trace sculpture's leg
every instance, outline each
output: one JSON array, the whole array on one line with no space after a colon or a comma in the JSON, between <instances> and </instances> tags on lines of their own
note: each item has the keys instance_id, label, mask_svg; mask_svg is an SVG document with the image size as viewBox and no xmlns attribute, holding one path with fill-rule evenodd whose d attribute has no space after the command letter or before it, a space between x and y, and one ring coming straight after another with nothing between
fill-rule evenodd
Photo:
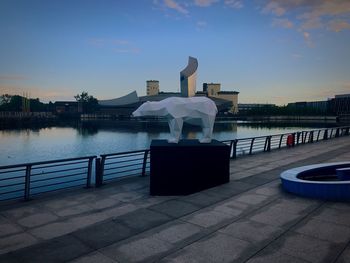
<instances>
[{"instance_id":1,"label":"sculpture's leg","mask_svg":"<svg viewBox=\"0 0 350 263\"><path fill-rule=\"evenodd\" d=\"M170 129L171 138L167 141L170 143L178 143L182 131L183 123L183 119L181 118L176 118L178 119L173 118L168 120L168 124Z\"/></svg>"},{"instance_id":2,"label":"sculpture's leg","mask_svg":"<svg viewBox=\"0 0 350 263\"><path fill-rule=\"evenodd\" d=\"M215 116L204 116L202 119L202 125L201 123L203 133L203 137L204 138L200 139L200 143L210 143L212 138L214 122L215 122Z\"/></svg>"}]
</instances>

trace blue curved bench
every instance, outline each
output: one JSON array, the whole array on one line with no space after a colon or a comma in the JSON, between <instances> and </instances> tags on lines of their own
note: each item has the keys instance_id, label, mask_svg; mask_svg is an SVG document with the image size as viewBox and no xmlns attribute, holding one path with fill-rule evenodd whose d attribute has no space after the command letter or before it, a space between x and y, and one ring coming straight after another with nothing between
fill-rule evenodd
<instances>
[{"instance_id":1,"label":"blue curved bench","mask_svg":"<svg viewBox=\"0 0 350 263\"><path fill-rule=\"evenodd\" d=\"M302 196L326 200L341 201L350 201L350 179L346 180L326 181L316 181L306 180L302 178L312 177L317 178L317 176L323 176L332 174L335 176L338 170L346 168L346 169L350 168L350 162L339 162L335 163L317 164L299 167L288 170L283 172L280 176L281 181L283 189L289 192Z\"/></svg>"}]
</instances>

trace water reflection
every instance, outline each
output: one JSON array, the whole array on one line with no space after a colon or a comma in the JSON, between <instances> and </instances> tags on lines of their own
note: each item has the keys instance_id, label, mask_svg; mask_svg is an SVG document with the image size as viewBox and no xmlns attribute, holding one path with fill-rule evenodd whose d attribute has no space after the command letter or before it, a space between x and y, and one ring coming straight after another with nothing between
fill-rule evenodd
<instances>
[{"instance_id":1,"label":"water reflection","mask_svg":"<svg viewBox=\"0 0 350 263\"><path fill-rule=\"evenodd\" d=\"M9 127L0 130L0 165L12 164L28 162L103 154L124 151L144 149L148 148L153 139L169 139L169 128L167 122L158 122L114 121L71 121L69 122L55 122L35 124L31 127ZM226 140L298 131L303 129L327 127L327 124L299 124L291 126L284 123L263 123L229 122L215 122L213 136L216 140ZM201 138L202 134L200 127L185 124L183 131L182 138L192 139Z\"/></svg>"}]
</instances>

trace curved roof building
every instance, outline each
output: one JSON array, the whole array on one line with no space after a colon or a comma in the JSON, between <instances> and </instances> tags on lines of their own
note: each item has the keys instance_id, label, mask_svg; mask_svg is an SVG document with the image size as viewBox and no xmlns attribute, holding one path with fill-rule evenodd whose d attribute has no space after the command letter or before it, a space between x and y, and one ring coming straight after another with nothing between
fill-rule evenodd
<instances>
[{"instance_id":1,"label":"curved roof building","mask_svg":"<svg viewBox=\"0 0 350 263\"><path fill-rule=\"evenodd\" d=\"M196 91L196 82L197 74L198 62L196 58L190 56L189 58L187 67L180 72L180 77L181 95L184 97L191 97L195 95Z\"/></svg>"}]
</instances>

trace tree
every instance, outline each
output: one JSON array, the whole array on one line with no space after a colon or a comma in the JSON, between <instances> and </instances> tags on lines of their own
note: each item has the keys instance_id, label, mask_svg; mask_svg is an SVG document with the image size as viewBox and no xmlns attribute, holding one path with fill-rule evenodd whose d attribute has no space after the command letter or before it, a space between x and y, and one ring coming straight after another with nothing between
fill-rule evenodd
<instances>
[{"instance_id":1,"label":"tree","mask_svg":"<svg viewBox=\"0 0 350 263\"><path fill-rule=\"evenodd\" d=\"M11 99L12 96L8 94L3 94L2 96L1 94L0 101L0 105L4 105L5 103L5 105L10 103Z\"/></svg>"},{"instance_id":2,"label":"tree","mask_svg":"<svg viewBox=\"0 0 350 263\"><path fill-rule=\"evenodd\" d=\"M75 98L77 102L82 104L83 112L90 113L95 112L98 108L98 100L94 97L88 94L89 93L84 91L80 94L77 94L77 95L73 97Z\"/></svg>"}]
</instances>

